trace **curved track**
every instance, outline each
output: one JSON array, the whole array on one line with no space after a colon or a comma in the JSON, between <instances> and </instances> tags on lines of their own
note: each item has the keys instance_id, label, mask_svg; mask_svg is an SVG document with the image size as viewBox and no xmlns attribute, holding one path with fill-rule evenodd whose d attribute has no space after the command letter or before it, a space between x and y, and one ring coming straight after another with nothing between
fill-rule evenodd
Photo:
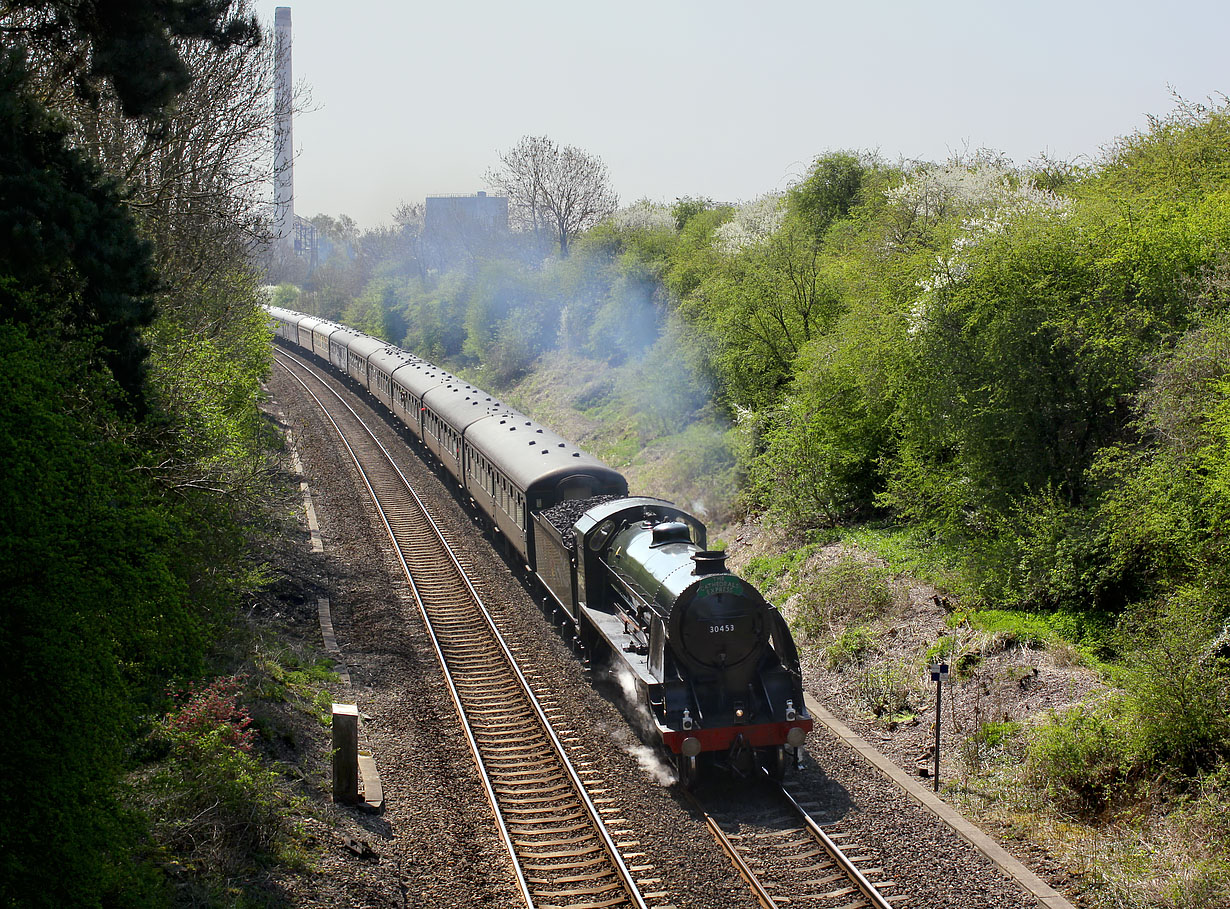
<instances>
[{"instance_id":1,"label":"curved track","mask_svg":"<svg viewBox=\"0 0 1230 909\"><path fill-rule=\"evenodd\" d=\"M645 908L644 899L554 730L456 557L393 460L349 405L306 363L279 350L276 360L315 399L348 450L387 530L430 635L475 758L526 905L539 908L596 909L619 906Z\"/></svg>"},{"instance_id":2,"label":"curved track","mask_svg":"<svg viewBox=\"0 0 1230 909\"><path fill-rule=\"evenodd\" d=\"M847 909L890 909L891 904L880 891L893 888L893 881L872 881L881 873L879 868L860 869L869 858L857 844L847 844L848 854L822 829L786 788L766 778L760 798L752 799L742 792L743 799L734 809L710 810L694 797L693 805L702 815L708 827L765 909L798 905Z\"/></svg>"}]
</instances>

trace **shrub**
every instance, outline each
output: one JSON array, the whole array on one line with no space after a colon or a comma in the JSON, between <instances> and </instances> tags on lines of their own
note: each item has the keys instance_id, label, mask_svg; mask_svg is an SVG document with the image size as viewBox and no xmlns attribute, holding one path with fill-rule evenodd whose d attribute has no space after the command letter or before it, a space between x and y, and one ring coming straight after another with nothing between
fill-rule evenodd
<instances>
[{"instance_id":1,"label":"shrub","mask_svg":"<svg viewBox=\"0 0 1230 909\"><path fill-rule=\"evenodd\" d=\"M256 667L254 690L258 696L279 703L289 703L312 716L325 727L331 722L331 709L332 699L326 686L340 681L332 660L318 658L308 663L290 648L275 648L258 656L255 661Z\"/></svg>"},{"instance_id":2,"label":"shrub","mask_svg":"<svg viewBox=\"0 0 1230 909\"><path fill-rule=\"evenodd\" d=\"M239 706L237 700L242 684L241 676L217 678L203 689L190 688L186 700L180 708L167 716L162 727L162 733L169 741L173 749L183 753L215 733L220 742L243 752L250 752L254 741L254 732L249 728L252 721L246 709Z\"/></svg>"},{"instance_id":3,"label":"shrub","mask_svg":"<svg viewBox=\"0 0 1230 909\"><path fill-rule=\"evenodd\" d=\"M1230 763L1223 762L1209 772L1198 777L1180 806L1179 813L1202 839L1212 844L1226 856L1230 858L1230 813L1225 809L1230 800Z\"/></svg>"},{"instance_id":4,"label":"shrub","mask_svg":"<svg viewBox=\"0 0 1230 909\"><path fill-rule=\"evenodd\" d=\"M1125 619L1121 631L1126 654L1121 674L1135 718L1132 731L1142 753L1160 764L1172 764L1189 773L1212 766L1220 756L1230 755L1230 662L1210 646L1219 628L1216 612L1191 591L1181 591L1153 610L1139 612Z\"/></svg>"},{"instance_id":5,"label":"shrub","mask_svg":"<svg viewBox=\"0 0 1230 909\"><path fill-rule=\"evenodd\" d=\"M887 570L850 556L845 556L833 565L820 570L802 587L795 627L809 637L819 637L840 620L864 620L882 615L892 604L893 598L887 584L889 578Z\"/></svg>"},{"instance_id":6,"label":"shrub","mask_svg":"<svg viewBox=\"0 0 1230 909\"><path fill-rule=\"evenodd\" d=\"M871 648L873 637L870 629L862 625L845 628L824 650L824 663L829 670L838 670L859 663Z\"/></svg>"},{"instance_id":7,"label":"shrub","mask_svg":"<svg viewBox=\"0 0 1230 909\"><path fill-rule=\"evenodd\" d=\"M228 676L189 693L183 705L166 716L152 734L167 744L166 758L150 772L144 791L149 794L146 806L155 839L173 860L168 870L187 869L198 875L193 886L215 887L274 860L293 860L296 852L289 820L298 801L282 791L277 773L265 768L252 752L256 740L248 713L238 702L240 678Z\"/></svg>"},{"instance_id":8,"label":"shrub","mask_svg":"<svg viewBox=\"0 0 1230 909\"><path fill-rule=\"evenodd\" d=\"M1050 716L1049 721L1035 730L1029 745L1025 768L1028 783L1049 797L1060 810L1083 816L1094 815L1110 807L1123 792L1126 785L1135 775L1137 762L1132 752L1129 731L1130 721L1120 700L1110 700L1093 708L1079 706Z\"/></svg>"},{"instance_id":9,"label":"shrub","mask_svg":"<svg viewBox=\"0 0 1230 909\"><path fill-rule=\"evenodd\" d=\"M979 770L988 759L997 753L1005 752L1021 732L1021 723L1005 719L1001 721L996 720L981 723L975 731L960 743L960 759L965 766L975 771Z\"/></svg>"},{"instance_id":10,"label":"shrub","mask_svg":"<svg viewBox=\"0 0 1230 909\"><path fill-rule=\"evenodd\" d=\"M856 676L854 687L860 701L864 704L877 716L897 716L917 713L917 706L922 700L922 692L918 686L916 674L906 672L903 667L880 662L861 667Z\"/></svg>"}]
</instances>

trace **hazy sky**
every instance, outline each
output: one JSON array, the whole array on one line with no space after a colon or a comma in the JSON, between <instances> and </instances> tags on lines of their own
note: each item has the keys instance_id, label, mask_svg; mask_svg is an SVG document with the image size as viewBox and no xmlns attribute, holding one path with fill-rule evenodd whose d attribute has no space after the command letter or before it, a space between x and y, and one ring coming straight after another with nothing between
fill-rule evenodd
<instances>
[{"instance_id":1,"label":"hazy sky","mask_svg":"<svg viewBox=\"0 0 1230 909\"><path fill-rule=\"evenodd\" d=\"M255 9L269 27L280 4L292 9L294 76L309 86L315 109L299 116L294 125L296 213L350 214L365 228L388 222L397 206L432 194L473 192L484 188L483 174L524 135L545 135L603 159L623 205L644 197L669 202L684 194L736 202L789 186L819 153L841 149L878 151L885 158L941 160L964 148L996 148L1021 165L1043 153L1061 159L1092 158L1116 138L1146 127L1146 116L1172 110L1171 89L1194 101L1230 91L1230 4L1224 0L1005 3L995 0L744 2L676 0L601 2L439 0L429 3L320 0L258 1Z\"/></svg>"}]
</instances>

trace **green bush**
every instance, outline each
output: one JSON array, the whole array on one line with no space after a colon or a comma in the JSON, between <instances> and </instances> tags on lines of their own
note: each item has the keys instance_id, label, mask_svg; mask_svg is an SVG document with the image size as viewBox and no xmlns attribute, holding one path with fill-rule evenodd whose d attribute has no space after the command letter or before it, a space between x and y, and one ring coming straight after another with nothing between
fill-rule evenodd
<instances>
[{"instance_id":1,"label":"green bush","mask_svg":"<svg viewBox=\"0 0 1230 909\"><path fill-rule=\"evenodd\" d=\"M1230 756L1230 662L1210 646L1220 626L1218 614L1193 591L1180 591L1154 610L1135 613L1125 620L1121 632L1125 654L1121 675L1135 719L1132 727L1137 749L1150 761L1172 765L1188 773L1213 766L1219 758Z\"/></svg>"},{"instance_id":2,"label":"green bush","mask_svg":"<svg viewBox=\"0 0 1230 909\"><path fill-rule=\"evenodd\" d=\"M257 676L252 683L257 696L276 702L292 704L326 726L330 723L332 698L325 686L340 682L332 660L322 658L307 663L294 651L284 647L259 655L256 659Z\"/></svg>"},{"instance_id":3,"label":"green bush","mask_svg":"<svg viewBox=\"0 0 1230 909\"><path fill-rule=\"evenodd\" d=\"M1230 860L1230 811L1225 810L1230 801L1230 762L1222 762L1210 771L1200 775L1195 779L1189 793L1180 801L1179 812L1198 833L1203 840L1210 843Z\"/></svg>"},{"instance_id":4,"label":"green bush","mask_svg":"<svg viewBox=\"0 0 1230 909\"><path fill-rule=\"evenodd\" d=\"M850 620L864 620L882 615L892 605L893 599L888 586L889 575L888 570L850 556L844 556L832 566L823 568L805 582L801 588L795 624L797 630L811 638L822 638L832 627Z\"/></svg>"},{"instance_id":5,"label":"green bush","mask_svg":"<svg viewBox=\"0 0 1230 909\"><path fill-rule=\"evenodd\" d=\"M1121 700L1110 700L1095 706L1078 706L1050 716L1047 722L1034 730L1029 745L1025 767L1028 783L1047 796L1059 810L1086 817L1100 813L1113 805L1125 792L1127 784L1138 775L1138 762L1132 748L1129 716Z\"/></svg>"},{"instance_id":6,"label":"green bush","mask_svg":"<svg viewBox=\"0 0 1230 909\"><path fill-rule=\"evenodd\" d=\"M1005 753L1019 737L1022 727L1021 723L1008 720L983 722L973 733L961 741L960 748L960 760L967 767L975 771L980 770L986 762L995 755Z\"/></svg>"},{"instance_id":7,"label":"green bush","mask_svg":"<svg viewBox=\"0 0 1230 909\"><path fill-rule=\"evenodd\" d=\"M871 649L874 639L871 629L861 625L846 627L824 650L824 663L829 670L840 670L860 662Z\"/></svg>"},{"instance_id":8,"label":"green bush","mask_svg":"<svg viewBox=\"0 0 1230 909\"><path fill-rule=\"evenodd\" d=\"M854 689L861 703L877 716L897 717L916 714L924 696L917 677L917 673L907 671L904 667L879 661L875 661L859 668L854 679Z\"/></svg>"},{"instance_id":9,"label":"green bush","mask_svg":"<svg viewBox=\"0 0 1230 909\"><path fill-rule=\"evenodd\" d=\"M874 498L883 486L881 461L890 445L888 419L891 409L880 388L885 367L868 349L880 352L885 342L869 336L866 327L867 313L861 312L846 317L851 324L842 337L826 336L812 341L800 354L791 392L782 405L766 414L760 451L748 469L756 501L787 523L805 526L825 526L874 511Z\"/></svg>"},{"instance_id":10,"label":"green bush","mask_svg":"<svg viewBox=\"0 0 1230 909\"><path fill-rule=\"evenodd\" d=\"M186 870L193 873L191 887L218 888L274 861L297 863L299 859L292 823L300 802L283 790L277 773L264 767L253 751L256 739L247 710L238 704L240 680L233 677L218 680L189 694L181 706L167 715L152 734L166 745L166 756L149 775L142 788L155 839L169 860L168 871Z\"/></svg>"}]
</instances>

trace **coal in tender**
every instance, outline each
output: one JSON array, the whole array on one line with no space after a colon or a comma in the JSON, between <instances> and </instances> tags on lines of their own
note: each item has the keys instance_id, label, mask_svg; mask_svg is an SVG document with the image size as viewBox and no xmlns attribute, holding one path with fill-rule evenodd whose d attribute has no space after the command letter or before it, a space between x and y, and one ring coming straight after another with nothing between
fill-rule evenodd
<instances>
[{"instance_id":1,"label":"coal in tender","mask_svg":"<svg viewBox=\"0 0 1230 909\"><path fill-rule=\"evenodd\" d=\"M574 526L577 520L588 510L598 505L625 497L616 495L601 495L585 499L564 500L541 513L560 533L566 548L571 549L575 535Z\"/></svg>"}]
</instances>

